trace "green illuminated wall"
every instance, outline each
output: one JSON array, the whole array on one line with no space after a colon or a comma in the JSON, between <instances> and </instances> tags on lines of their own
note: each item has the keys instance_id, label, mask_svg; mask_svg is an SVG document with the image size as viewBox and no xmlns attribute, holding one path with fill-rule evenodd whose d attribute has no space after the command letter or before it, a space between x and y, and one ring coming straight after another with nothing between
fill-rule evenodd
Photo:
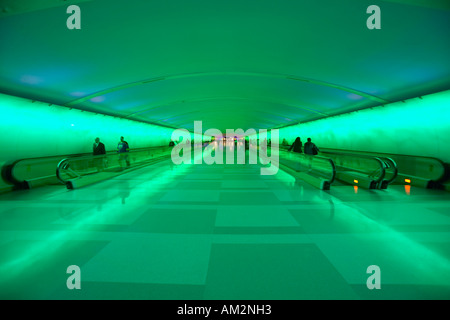
<instances>
[{"instance_id":1,"label":"green illuminated wall","mask_svg":"<svg viewBox=\"0 0 450 320\"><path fill-rule=\"evenodd\" d=\"M173 129L148 124L89 112L84 112L74 109L38 102L32 102L31 100L0 94L0 140L1 144L0 161L1 166L19 159L35 157L84 153L92 153L92 146L95 138L99 137L106 147L107 151L115 151L120 137L124 136L131 149L155 146L168 146ZM8 186L0 180L0 189Z\"/></svg>"},{"instance_id":2,"label":"green illuminated wall","mask_svg":"<svg viewBox=\"0 0 450 320\"><path fill-rule=\"evenodd\" d=\"M6 161L24 158L92 152L92 145L96 137L100 137L101 141L105 144L107 151L115 150L121 135L130 144L130 148L141 148L153 146L165 146L169 144L172 129L124 119L81 111L43 103L6 95L0 95L0 109L3 115L0 119L0 128L2 151L0 157L0 161Z\"/></svg>"},{"instance_id":3,"label":"green illuminated wall","mask_svg":"<svg viewBox=\"0 0 450 320\"><path fill-rule=\"evenodd\" d=\"M374 108L350 113L280 129L280 143L285 137L290 144L294 141L295 137L300 136L304 143L309 136L319 147L356 150L377 152L436 157L446 162L450 162L450 90L408 100Z\"/></svg>"},{"instance_id":4,"label":"green illuminated wall","mask_svg":"<svg viewBox=\"0 0 450 320\"><path fill-rule=\"evenodd\" d=\"M135 148L141 148L157 146L168 146L174 129L149 124L135 121L58 106L7 95L0 94L0 140L1 144L0 161L0 167L19 159L37 157L86 153L92 152L92 146L95 138L99 137L105 145L107 151L115 151L122 135L129 144L131 151ZM0 179L0 189L9 189L9 185ZM192 141L198 134L190 133ZM209 136L204 138L209 141Z\"/></svg>"}]
</instances>

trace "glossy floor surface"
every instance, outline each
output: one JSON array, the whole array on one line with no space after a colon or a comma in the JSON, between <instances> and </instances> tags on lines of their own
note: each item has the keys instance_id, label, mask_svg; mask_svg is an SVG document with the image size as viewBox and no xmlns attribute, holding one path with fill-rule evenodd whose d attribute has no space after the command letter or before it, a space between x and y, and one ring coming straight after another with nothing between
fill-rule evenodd
<instances>
[{"instance_id":1,"label":"glossy floor surface","mask_svg":"<svg viewBox=\"0 0 450 320\"><path fill-rule=\"evenodd\" d=\"M392 185L386 190L366 190L344 185L332 186L331 191L320 191L280 171L275 175L260 175L260 165L209 165L203 164L172 166L167 162L128 172L113 179L75 190L67 190L62 186L51 186L0 195L0 298L5 299L450 299L450 196L448 192ZM67 285L67 268L72 265L79 265L81 289L68 290ZM380 289L369 289L367 268L374 264L380 268Z\"/></svg>"}]
</instances>

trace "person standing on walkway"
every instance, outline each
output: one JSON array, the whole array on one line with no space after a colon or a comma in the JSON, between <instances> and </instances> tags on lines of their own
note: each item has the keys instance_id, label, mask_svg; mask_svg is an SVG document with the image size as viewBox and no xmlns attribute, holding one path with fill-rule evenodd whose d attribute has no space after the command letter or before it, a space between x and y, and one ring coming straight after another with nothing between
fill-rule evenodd
<instances>
[{"instance_id":1,"label":"person standing on walkway","mask_svg":"<svg viewBox=\"0 0 450 320\"><path fill-rule=\"evenodd\" d=\"M97 169L98 172L103 171L107 164L106 163L106 153L105 146L101 141L100 143L100 138L97 137L93 145L93 155L97 157L94 157L94 164Z\"/></svg>"},{"instance_id":2,"label":"person standing on walkway","mask_svg":"<svg viewBox=\"0 0 450 320\"><path fill-rule=\"evenodd\" d=\"M308 171L311 171L313 157L318 154L319 149L318 148L315 144L311 142L311 138L307 138L307 141L304 146L304 150L305 156L307 160L308 166Z\"/></svg>"},{"instance_id":3,"label":"person standing on walkway","mask_svg":"<svg viewBox=\"0 0 450 320\"><path fill-rule=\"evenodd\" d=\"M128 168L129 166L130 168L129 151L129 144L125 141L123 136L121 136L117 147L117 151L119 154L119 162L121 167L123 167L123 161L125 161Z\"/></svg>"},{"instance_id":4,"label":"person standing on walkway","mask_svg":"<svg viewBox=\"0 0 450 320\"><path fill-rule=\"evenodd\" d=\"M302 143L300 137L297 137L294 142L291 146L288 151L289 151L293 150L293 152L300 153L302 153Z\"/></svg>"}]
</instances>

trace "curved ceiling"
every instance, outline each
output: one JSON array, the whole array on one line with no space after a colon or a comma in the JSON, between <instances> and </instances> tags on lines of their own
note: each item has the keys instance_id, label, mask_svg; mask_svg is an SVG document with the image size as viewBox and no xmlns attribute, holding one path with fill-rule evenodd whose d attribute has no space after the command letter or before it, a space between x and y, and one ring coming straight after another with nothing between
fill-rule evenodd
<instances>
[{"instance_id":1,"label":"curved ceiling","mask_svg":"<svg viewBox=\"0 0 450 320\"><path fill-rule=\"evenodd\" d=\"M450 6L448 1L402 0L380 1L350 0L322 0L312 1L290 0L220 0L110 1L98 0L70 1L81 8L81 30L69 30L66 26L68 3L62 0L32 0L19 4L11 0L2 0L0 4L0 92L65 106L178 128L193 130L194 120L203 120L203 129L216 128L223 132L227 129L270 129L312 120L432 93L450 88ZM377 4L381 10L381 30L369 30L366 25L368 6Z\"/></svg>"}]
</instances>

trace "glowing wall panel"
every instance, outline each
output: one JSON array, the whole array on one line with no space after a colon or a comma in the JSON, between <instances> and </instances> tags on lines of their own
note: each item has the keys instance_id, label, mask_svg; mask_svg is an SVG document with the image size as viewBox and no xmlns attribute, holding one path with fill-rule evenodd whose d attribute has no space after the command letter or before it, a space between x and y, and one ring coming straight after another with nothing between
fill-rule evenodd
<instances>
[{"instance_id":1,"label":"glowing wall panel","mask_svg":"<svg viewBox=\"0 0 450 320\"><path fill-rule=\"evenodd\" d=\"M309 136L320 147L412 155L419 155L436 157L446 162L450 162L450 90L437 93L383 106L378 107L288 127L280 129L280 142L284 138L291 144L299 135L304 143Z\"/></svg>"},{"instance_id":2,"label":"glowing wall panel","mask_svg":"<svg viewBox=\"0 0 450 320\"><path fill-rule=\"evenodd\" d=\"M23 158L82 153L92 152L92 146L95 138L99 137L106 147L107 151L115 151L120 137L124 136L131 149L155 146L168 146L173 129L114 117L71 109L39 102L33 102L26 99L0 94L0 138L1 144L0 163Z\"/></svg>"}]
</instances>

